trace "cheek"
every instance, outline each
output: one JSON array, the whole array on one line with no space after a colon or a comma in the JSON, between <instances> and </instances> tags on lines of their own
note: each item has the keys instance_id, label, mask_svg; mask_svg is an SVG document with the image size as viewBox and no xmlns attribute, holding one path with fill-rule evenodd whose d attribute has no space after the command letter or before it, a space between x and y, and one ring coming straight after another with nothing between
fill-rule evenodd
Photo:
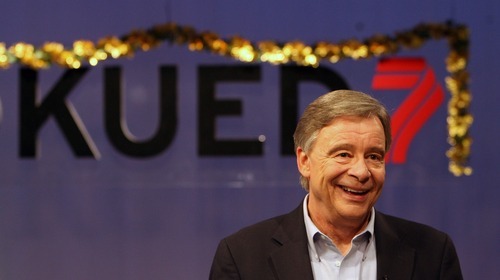
<instances>
[{"instance_id":1,"label":"cheek","mask_svg":"<svg viewBox=\"0 0 500 280\"><path fill-rule=\"evenodd\" d=\"M311 178L312 180L316 180L320 178L321 177L323 177L327 169L325 164L321 161L316 159L309 161L309 165Z\"/></svg>"},{"instance_id":2,"label":"cheek","mask_svg":"<svg viewBox=\"0 0 500 280\"><path fill-rule=\"evenodd\" d=\"M379 190L379 192L382 188L384 184L385 180L385 169L381 170L377 170L376 172L372 172L372 176Z\"/></svg>"},{"instance_id":3,"label":"cheek","mask_svg":"<svg viewBox=\"0 0 500 280\"><path fill-rule=\"evenodd\" d=\"M317 174L315 174L321 177L325 180L329 181L333 180L341 174L345 173L347 170L347 168L331 159L327 159L317 163L316 170Z\"/></svg>"},{"instance_id":4,"label":"cheek","mask_svg":"<svg viewBox=\"0 0 500 280\"><path fill-rule=\"evenodd\" d=\"M318 168L318 171L324 174L332 172L333 169L334 171L334 168L330 161L326 160L322 160L324 161L319 161L317 168Z\"/></svg>"}]
</instances>

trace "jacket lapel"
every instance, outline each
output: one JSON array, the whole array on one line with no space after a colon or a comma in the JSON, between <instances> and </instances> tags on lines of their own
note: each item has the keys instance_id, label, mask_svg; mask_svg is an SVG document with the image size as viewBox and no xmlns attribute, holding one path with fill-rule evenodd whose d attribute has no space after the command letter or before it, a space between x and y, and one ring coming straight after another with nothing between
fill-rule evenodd
<instances>
[{"instance_id":1,"label":"jacket lapel","mask_svg":"<svg viewBox=\"0 0 500 280\"><path fill-rule=\"evenodd\" d=\"M273 241L278 245L278 249L272 252L270 256L270 262L271 268L275 274L277 279L282 279L291 280L295 279L306 280L313 280L313 275L308 250L307 235L305 229L303 214L302 203L299 207L283 218L281 225L277 230L273 236Z\"/></svg>"},{"instance_id":2,"label":"jacket lapel","mask_svg":"<svg viewBox=\"0 0 500 280\"><path fill-rule=\"evenodd\" d=\"M395 230L389 224L384 214L376 212L375 227L375 236L377 260L377 279L411 279L413 268L415 252L415 249L405 244Z\"/></svg>"}]
</instances>

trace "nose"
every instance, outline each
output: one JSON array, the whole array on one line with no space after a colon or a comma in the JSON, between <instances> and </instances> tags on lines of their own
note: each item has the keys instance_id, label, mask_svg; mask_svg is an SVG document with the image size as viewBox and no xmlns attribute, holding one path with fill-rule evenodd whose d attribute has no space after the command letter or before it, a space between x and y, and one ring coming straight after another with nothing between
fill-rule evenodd
<instances>
[{"instance_id":1,"label":"nose","mask_svg":"<svg viewBox=\"0 0 500 280\"><path fill-rule=\"evenodd\" d=\"M348 171L348 175L355 177L359 180L357 181L363 182L367 180L371 177L371 173L364 159L358 159L351 165Z\"/></svg>"}]
</instances>

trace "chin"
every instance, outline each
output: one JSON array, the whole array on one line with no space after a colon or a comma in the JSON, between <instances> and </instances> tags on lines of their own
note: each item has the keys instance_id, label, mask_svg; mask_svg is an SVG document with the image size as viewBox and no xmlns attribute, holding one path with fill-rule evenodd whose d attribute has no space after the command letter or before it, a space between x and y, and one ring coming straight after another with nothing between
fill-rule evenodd
<instances>
[{"instance_id":1,"label":"chin","mask_svg":"<svg viewBox=\"0 0 500 280\"><path fill-rule=\"evenodd\" d=\"M356 220L364 219L370 214L371 208L372 207L366 206L347 206L349 207L343 209L341 213L344 217L349 219Z\"/></svg>"}]
</instances>

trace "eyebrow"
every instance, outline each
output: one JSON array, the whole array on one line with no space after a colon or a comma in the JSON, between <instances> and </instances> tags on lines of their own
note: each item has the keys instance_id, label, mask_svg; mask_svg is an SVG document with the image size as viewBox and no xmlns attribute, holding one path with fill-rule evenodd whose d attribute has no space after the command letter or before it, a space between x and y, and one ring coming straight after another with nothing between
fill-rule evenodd
<instances>
[{"instance_id":1,"label":"eyebrow","mask_svg":"<svg viewBox=\"0 0 500 280\"><path fill-rule=\"evenodd\" d=\"M340 150L351 150L353 149L353 145L348 143L341 143L343 144L335 145L328 150L328 155L331 155Z\"/></svg>"},{"instance_id":2,"label":"eyebrow","mask_svg":"<svg viewBox=\"0 0 500 280\"><path fill-rule=\"evenodd\" d=\"M378 153L384 156L386 152L385 149L385 148L372 147L367 150L371 153L376 152L374 153Z\"/></svg>"},{"instance_id":3,"label":"eyebrow","mask_svg":"<svg viewBox=\"0 0 500 280\"><path fill-rule=\"evenodd\" d=\"M343 150L352 150L354 147L354 145L347 143L341 143L343 144L335 145L328 150L328 155L331 155L338 151ZM368 149L368 153L378 153L382 155L385 155L386 152L384 148L375 147L371 147Z\"/></svg>"}]
</instances>

